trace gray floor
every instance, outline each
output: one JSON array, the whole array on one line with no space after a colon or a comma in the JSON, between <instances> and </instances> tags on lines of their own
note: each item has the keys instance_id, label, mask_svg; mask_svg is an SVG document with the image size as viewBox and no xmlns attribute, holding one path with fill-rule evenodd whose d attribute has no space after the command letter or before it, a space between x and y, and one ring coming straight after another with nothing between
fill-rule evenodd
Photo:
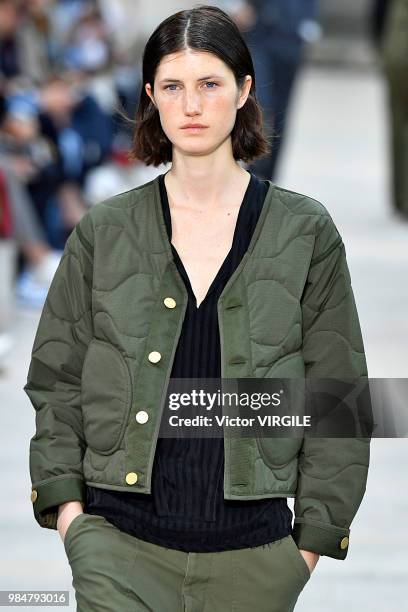
<instances>
[{"instance_id":1,"label":"gray floor","mask_svg":"<svg viewBox=\"0 0 408 612\"><path fill-rule=\"evenodd\" d=\"M281 185L312 196L323 202L332 215L344 239L367 352L370 377L408 377L408 320L406 316L408 301L408 284L400 281L407 276L408 252L408 222L403 223L392 214L387 195L386 146L386 108L383 84L376 74L330 73L308 69L299 83L290 134L282 161ZM375 439L372 443L372 459L366 495L352 527L348 558L343 562L322 556L296 608L305 612L320 610L359 612L364 609L374 612L401 612L408 598L408 532L405 523L408 513L405 466L408 454L406 440ZM28 442L34 431L34 413L27 397L23 391L31 347L39 313L16 310L14 326L15 344L9 368L0 379L0 400L2 408L1 447L1 486L3 502L0 506L2 551L0 589L42 589L67 590L71 588L71 573L58 532L39 528L32 515L28 469ZM72 589L70 611L75 609Z\"/></svg>"}]
</instances>

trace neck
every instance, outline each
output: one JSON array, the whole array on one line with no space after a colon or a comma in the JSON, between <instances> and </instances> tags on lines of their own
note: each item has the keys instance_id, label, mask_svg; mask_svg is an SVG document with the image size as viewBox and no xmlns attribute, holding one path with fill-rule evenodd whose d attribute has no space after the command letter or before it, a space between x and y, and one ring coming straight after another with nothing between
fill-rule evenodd
<instances>
[{"instance_id":1,"label":"neck","mask_svg":"<svg viewBox=\"0 0 408 612\"><path fill-rule=\"evenodd\" d=\"M231 204L231 200L236 199L235 194L241 192L249 182L249 173L240 166L232 156L227 161L218 159L214 154L210 157L180 157L173 155L172 167L166 175L166 187L170 190L174 200L183 202L190 207L205 208L216 208L226 204Z\"/></svg>"}]
</instances>

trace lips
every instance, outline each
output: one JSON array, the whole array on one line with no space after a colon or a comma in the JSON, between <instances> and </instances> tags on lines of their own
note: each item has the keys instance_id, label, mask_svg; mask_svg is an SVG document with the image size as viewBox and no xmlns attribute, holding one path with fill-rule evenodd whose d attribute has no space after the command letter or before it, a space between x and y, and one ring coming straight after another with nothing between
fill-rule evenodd
<instances>
[{"instance_id":1,"label":"lips","mask_svg":"<svg viewBox=\"0 0 408 612\"><path fill-rule=\"evenodd\" d=\"M188 124L184 126L183 125L181 129L204 129L209 127L201 124Z\"/></svg>"}]
</instances>

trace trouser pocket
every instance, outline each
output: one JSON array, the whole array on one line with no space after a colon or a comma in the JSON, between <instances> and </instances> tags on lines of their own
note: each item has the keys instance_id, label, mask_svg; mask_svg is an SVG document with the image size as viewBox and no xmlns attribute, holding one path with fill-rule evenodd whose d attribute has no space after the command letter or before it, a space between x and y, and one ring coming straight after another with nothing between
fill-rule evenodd
<instances>
[{"instance_id":1,"label":"trouser pocket","mask_svg":"<svg viewBox=\"0 0 408 612\"><path fill-rule=\"evenodd\" d=\"M296 543L291 535L290 535L285 538L287 545L287 549L289 554L293 560L294 564L295 564L301 578L306 582L310 579L311 575L309 568L307 564Z\"/></svg>"},{"instance_id":2,"label":"trouser pocket","mask_svg":"<svg viewBox=\"0 0 408 612\"><path fill-rule=\"evenodd\" d=\"M74 589L77 603L77 612L110 612L118 610L125 612L138 609L131 588L131 582L129 578L130 571L135 562L137 551L133 538L122 532L110 523L103 516L83 513L74 519L67 529L68 540L65 540L68 560L72 570L72 585Z\"/></svg>"},{"instance_id":3,"label":"trouser pocket","mask_svg":"<svg viewBox=\"0 0 408 612\"><path fill-rule=\"evenodd\" d=\"M252 610L259 612L292 612L300 595L310 576L307 566L299 551L294 550L295 543L290 541L288 536L267 544L255 547L214 553L209 583L206 589L204 612L245 612Z\"/></svg>"},{"instance_id":4,"label":"trouser pocket","mask_svg":"<svg viewBox=\"0 0 408 612\"><path fill-rule=\"evenodd\" d=\"M72 535L75 530L77 525L81 523L89 515L83 512L74 517L74 519L70 522L67 530L66 531L63 542L66 554L68 555L69 548Z\"/></svg>"}]
</instances>

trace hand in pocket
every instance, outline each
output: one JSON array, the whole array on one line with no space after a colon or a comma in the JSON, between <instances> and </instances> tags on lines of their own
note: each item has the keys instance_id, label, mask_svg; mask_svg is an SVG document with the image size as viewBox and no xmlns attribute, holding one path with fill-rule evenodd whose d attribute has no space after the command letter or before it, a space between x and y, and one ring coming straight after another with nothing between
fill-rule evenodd
<instances>
[{"instance_id":1,"label":"hand in pocket","mask_svg":"<svg viewBox=\"0 0 408 612\"><path fill-rule=\"evenodd\" d=\"M299 551L306 563L309 568L310 574L312 574L320 558L320 554L309 551L303 549L299 549Z\"/></svg>"},{"instance_id":2,"label":"hand in pocket","mask_svg":"<svg viewBox=\"0 0 408 612\"><path fill-rule=\"evenodd\" d=\"M66 533L71 523L78 515L83 514L83 504L78 501L70 501L59 506L58 515L57 525L57 529L63 542L64 542Z\"/></svg>"}]
</instances>

